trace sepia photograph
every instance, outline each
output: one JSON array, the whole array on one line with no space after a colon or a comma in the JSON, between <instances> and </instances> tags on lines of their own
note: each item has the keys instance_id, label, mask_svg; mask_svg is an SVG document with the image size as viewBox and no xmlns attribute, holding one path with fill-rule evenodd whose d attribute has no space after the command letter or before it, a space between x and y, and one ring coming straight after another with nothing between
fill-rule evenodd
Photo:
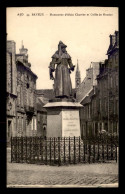
<instances>
[{"instance_id":1,"label":"sepia photograph","mask_svg":"<svg viewBox=\"0 0 125 194\"><path fill-rule=\"evenodd\" d=\"M71 7L66 6L64 7L7 7L6 10L6 123L7 183L7 188L119 188L119 7Z\"/></svg>"}]
</instances>

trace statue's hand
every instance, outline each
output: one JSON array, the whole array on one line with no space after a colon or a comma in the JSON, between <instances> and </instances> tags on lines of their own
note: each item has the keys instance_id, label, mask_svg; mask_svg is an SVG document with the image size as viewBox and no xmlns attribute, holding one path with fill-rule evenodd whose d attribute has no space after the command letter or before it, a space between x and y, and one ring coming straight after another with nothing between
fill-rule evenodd
<instances>
[{"instance_id":1,"label":"statue's hand","mask_svg":"<svg viewBox=\"0 0 125 194\"><path fill-rule=\"evenodd\" d=\"M50 66L49 67L51 72L54 72L55 70L56 69Z\"/></svg>"},{"instance_id":2,"label":"statue's hand","mask_svg":"<svg viewBox=\"0 0 125 194\"><path fill-rule=\"evenodd\" d=\"M51 72L54 72L55 70L56 69L51 69Z\"/></svg>"},{"instance_id":3,"label":"statue's hand","mask_svg":"<svg viewBox=\"0 0 125 194\"><path fill-rule=\"evenodd\" d=\"M54 77L52 76L49 77L51 78L49 79L54 80Z\"/></svg>"},{"instance_id":4,"label":"statue's hand","mask_svg":"<svg viewBox=\"0 0 125 194\"><path fill-rule=\"evenodd\" d=\"M52 72L50 74L50 79L53 80L54 80L54 78Z\"/></svg>"},{"instance_id":5,"label":"statue's hand","mask_svg":"<svg viewBox=\"0 0 125 194\"><path fill-rule=\"evenodd\" d=\"M73 72L75 67L75 66L73 66L70 68Z\"/></svg>"}]
</instances>

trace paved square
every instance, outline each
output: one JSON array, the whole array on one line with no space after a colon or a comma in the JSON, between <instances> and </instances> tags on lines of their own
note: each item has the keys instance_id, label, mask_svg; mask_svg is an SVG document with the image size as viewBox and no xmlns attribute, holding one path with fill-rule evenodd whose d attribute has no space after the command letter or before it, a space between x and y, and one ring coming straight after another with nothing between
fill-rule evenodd
<instances>
[{"instance_id":1,"label":"paved square","mask_svg":"<svg viewBox=\"0 0 125 194\"><path fill-rule=\"evenodd\" d=\"M10 151L8 148L7 157L7 186L10 187L57 187L93 187L101 187L99 186L107 187L105 186L117 187L118 185L118 165L119 164L114 161L112 163L88 164L82 164L63 166L57 167L59 166L39 165L35 164L31 164L11 163L10 160Z\"/></svg>"},{"instance_id":2,"label":"paved square","mask_svg":"<svg viewBox=\"0 0 125 194\"><path fill-rule=\"evenodd\" d=\"M10 160L10 153L8 153L7 164L7 186L10 187L108 187L106 186L113 187L118 187L118 165L115 161L111 163L89 164L82 164L63 166L57 167L59 166L39 165L35 164L31 164L11 163Z\"/></svg>"}]
</instances>

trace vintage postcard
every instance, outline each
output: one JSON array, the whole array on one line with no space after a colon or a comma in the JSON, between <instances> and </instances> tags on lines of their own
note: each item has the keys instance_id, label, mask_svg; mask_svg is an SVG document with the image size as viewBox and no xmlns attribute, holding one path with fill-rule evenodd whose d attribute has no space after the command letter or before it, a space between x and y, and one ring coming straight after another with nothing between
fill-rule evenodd
<instances>
[{"instance_id":1,"label":"vintage postcard","mask_svg":"<svg viewBox=\"0 0 125 194\"><path fill-rule=\"evenodd\" d=\"M70 188L74 187L83 188L117 188L119 182L118 178L119 146L118 140L119 134L119 58L119 40L118 7L8 7L6 10L6 49L7 85L6 89L7 97L7 102L6 118L7 126L6 130L7 136L7 188Z\"/></svg>"}]
</instances>

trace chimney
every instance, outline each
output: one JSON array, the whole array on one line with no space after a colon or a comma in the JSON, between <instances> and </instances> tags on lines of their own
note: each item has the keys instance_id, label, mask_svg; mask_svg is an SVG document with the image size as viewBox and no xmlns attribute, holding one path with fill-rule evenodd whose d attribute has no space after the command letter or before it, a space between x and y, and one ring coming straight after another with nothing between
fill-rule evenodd
<instances>
[{"instance_id":1,"label":"chimney","mask_svg":"<svg viewBox=\"0 0 125 194\"><path fill-rule=\"evenodd\" d=\"M110 44L112 47L115 43L115 35L111 35L109 36L110 38Z\"/></svg>"},{"instance_id":2,"label":"chimney","mask_svg":"<svg viewBox=\"0 0 125 194\"><path fill-rule=\"evenodd\" d=\"M12 69L12 93L16 95L16 85L17 75L16 64L15 60L16 50L16 43L13 41L7 41L7 51L11 54L12 58L11 57Z\"/></svg>"},{"instance_id":3,"label":"chimney","mask_svg":"<svg viewBox=\"0 0 125 194\"><path fill-rule=\"evenodd\" d=\"M115 31L116 41L116 46L119 46L119 31Z\"/></svg>"}]
</instances>

